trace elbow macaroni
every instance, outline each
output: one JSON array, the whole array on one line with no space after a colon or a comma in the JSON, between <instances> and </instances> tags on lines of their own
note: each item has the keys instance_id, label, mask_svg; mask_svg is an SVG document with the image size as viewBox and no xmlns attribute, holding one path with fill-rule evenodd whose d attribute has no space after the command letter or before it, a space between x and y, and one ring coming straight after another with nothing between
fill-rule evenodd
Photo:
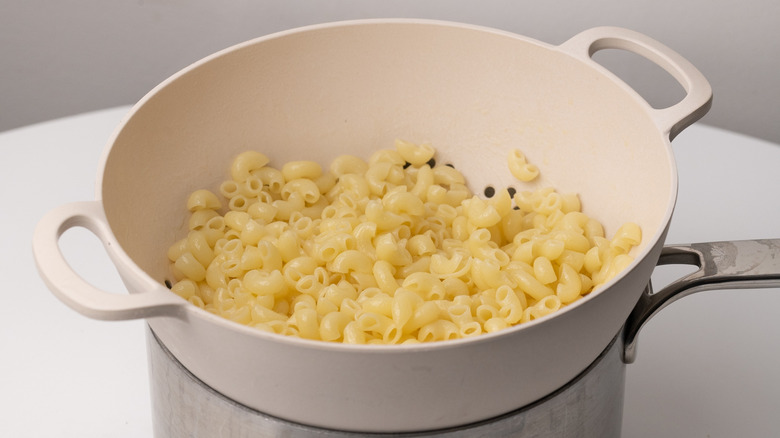
<instances>
[{"instance_id":1,"label":"elbow macaroni","mask_svg":"<svg viewBox=\"0 0 780 438\"><path fill-rule=\"evenodd\" d=\"M434 148L397 139L394 149L379 150L367 160L349 155L336 157L327 169L312 161L291 161L278 169L268 166L270 160L260 152L248 151L237 156L229 169L231 178L219 185L218 195L206 189L195 190L185 204L190 213L188 235L170 246L167 253L176 281L170 290L199 308L264 331L322 341L361 344L404 344L464 338L497 331L549 315L587 295L626 268L633 260L629 252L641 242L641 229L634 223L624 224L608 239L601 224L583 213L577 194L560 194L552 188L516 192L500 191L488 199L477 198L466 188L464 176L451 166L434 166ZM510 173L520 181L532 181L540 172L516 149L506 159Z\"/></svg>"}]
</instances>

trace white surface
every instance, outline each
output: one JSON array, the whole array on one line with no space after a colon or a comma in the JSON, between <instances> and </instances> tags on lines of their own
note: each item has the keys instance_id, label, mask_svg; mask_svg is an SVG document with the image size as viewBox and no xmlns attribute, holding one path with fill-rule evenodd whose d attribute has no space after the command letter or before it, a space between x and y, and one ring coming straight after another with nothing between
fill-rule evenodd
<instances>
[{"instance_id":1,"label":"white surface","mask_svg":"<svg viewBox=\"0 0 780 438\"><path fill-rule=\"evenodd\" d=\"M0 437L139 437L152 435L143 321L108 322L88 320L55 299L37 276L30 249L31 233L40 215L65 202L93 199L98 160L110 134L129 107L120 107L40 124L0 134L0 169L3 205L0 209L0 225L6 230L0 254L3 304L0 309ZM780 366L780 322L775 315L780 302L779 290L710 291L687 297L661 311L640 333L637 363L628 366L623 435L627 437L689 436L716 437L766 437L780 434L780 380L775 375ZM680 176L680 197L667 243L780 237L780 205L775 201L780 182L780 146L698 124L686 129L674 142ZM90 233L71 230L62 237L62 248L75 269L98 286L117 292L125 290L99 244ZM660 283L672 275L660 269L654 280Z\"/></svg>"}]
</instances>

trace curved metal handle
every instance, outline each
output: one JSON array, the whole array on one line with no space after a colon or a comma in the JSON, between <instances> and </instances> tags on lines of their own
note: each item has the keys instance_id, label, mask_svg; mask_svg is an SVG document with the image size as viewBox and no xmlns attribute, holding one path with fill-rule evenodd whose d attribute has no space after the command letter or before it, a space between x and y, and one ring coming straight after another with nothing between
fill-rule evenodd
<instances>
[{"instance_id":1,"label":"curved metal handle","mask_svg":"<svg viewBox=\"0 0 780 438\"><path fill-rule=\"evenodd\" d=\"M637 54L658 65L672 75L684 88L686 95L680 102L667 108L657 109L648 106L656 124L662 132L667 133L670 140L688 126L705 115L711 106L712 100L712 88L702 73L688 61L670 48L643 34L623 28L606 26L593 28L576 35L558 47L571 55L600 66L591 58L597 51L605 49L621 49Z\"/></svg>"},{"instance_id":2,"label":"curved metal handle","mask_svg":"<svg viewBox=\"0 0 780 438\"><path fill-rule=\"evenodd\" d=\"M162 315L175 316L185 303L182 299L151 279L138 287L147 292L128 294L120 294L103 291L93 286L71 269L58 246L60 236L70 228L81 226L95 234L103 243L109 255L115 261L123 255L118 254L118 245L111 240L111 234L100 201L67 204L59 207L47 213L37 224L33 237L33 254L41 277L52 292L63 302L83 315L96 319L109 320L119 320L136 319ZM141 272L132 278L144 278L145 274Z\"/></svg>"},{"instance_id":3,"label":"curved metal handle","mask_svg":"<svg viewBox=\"0 0 780 438\"><path fill-rule=\"evenodd\" d=\"M624 327L624 337L625 343L623 361L631 364L636 358L636 339L639 331L646 322L666 306L679 299L696 292L710 290L732 288L767 288L780 287L780 239L753 240L701 243L663 247L658 265L676 264L698 265L698 270L668 285L657 293L653 293L651 286L648 286L630 315Z\"/></svg>"}]
</instances>

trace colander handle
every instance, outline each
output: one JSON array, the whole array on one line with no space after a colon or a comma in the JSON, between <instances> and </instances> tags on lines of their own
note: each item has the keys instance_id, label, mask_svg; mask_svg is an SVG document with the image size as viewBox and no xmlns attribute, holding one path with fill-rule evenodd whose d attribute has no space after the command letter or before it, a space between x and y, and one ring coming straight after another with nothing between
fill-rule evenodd
<instances>
[{"instance_id":1,"label":"colander handle","mask_svg":"<svg viewBox=\"0 0 780 438\"><path fill-rule=\"evenodd\" d=\"M780 287L780 239L728 241L669 246L663 247L658 265L681 264L698 266L698 270L669 284L658 292L653 293L652 287L648 285L624 326L624 348L623 359L625 363L631 363L635 360L637 335L642 326L651 318L666 306L677 300L695 292L722 289L771 288Z\"/></svg>"},{"instance_id":2,"label":"colander handle","mask_svg":"<svg viewBox=\"0 0 780 438\"><path fill-rule=\"evenodd\" d=\"M145 318L164 315L176 316L185 302L162 285L153 281L141 272L132 276L134 281L139 282L132 288L146 292L127 294L113 293L101 290L88 283L69 266L59 247L59 239L66 230L76 227L83 227L97 236L102 242L107 252L114 262L127 257L113 240L101 203L96 201L65 204L46 213L35 228L33 238L33 255L40 274L48 288L63 302L80 313L91 318L105 320L123 320Z\"/></svg>"},{"instance_id":3,"label":"colander handle","mask_svg":"<svg viewBox=\"0 0 780 438\"><path fill-rule=\"evenodd\" d=\"M672 139L684 129L705 115L711 106L712 98L712 90L710 84L701 72L688 61L677 53L661 43L643 34L623 28L606 26L592 28L574 36L559 46L560 50L591 63L597 64L592 58L593 54L604 49L621 49L637 54L656 64L672 75L682 86L686 93L681 101L669 107L661 109L649 108L657 126Z\"/></svg>"}]
</instances>

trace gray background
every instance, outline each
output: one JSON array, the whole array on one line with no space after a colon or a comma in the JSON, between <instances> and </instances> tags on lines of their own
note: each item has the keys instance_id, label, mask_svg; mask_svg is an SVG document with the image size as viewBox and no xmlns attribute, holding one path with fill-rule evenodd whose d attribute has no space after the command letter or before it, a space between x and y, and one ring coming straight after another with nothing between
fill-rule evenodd
<instances>
[{"instance_id":1,"label":"gray background","mask_svg":"<svg viewBox=\"0 0 780 438\"><path fill-rule=\"evenodd\" d=\"M313 1L207 0L0 0L0 131L58 117L135 102L165 78L202 57L229 46L262 35L299 26L337 20L382 17L419 17L465 22L511 31L555 45L592 26L609 25L625 27L644 33L673 48L699 68L710 81L715 93L713 109L701 122L780 143L780 3L774 0L680 1L667 0L645 1L595 0L587 3L573 0L538 2L499 0L462 1L358 0ZM634 86L654 106L669 106L682 96L682 88L665 73L632 53L603 51L594 57Z\"/></svg>"}]
</instances>

